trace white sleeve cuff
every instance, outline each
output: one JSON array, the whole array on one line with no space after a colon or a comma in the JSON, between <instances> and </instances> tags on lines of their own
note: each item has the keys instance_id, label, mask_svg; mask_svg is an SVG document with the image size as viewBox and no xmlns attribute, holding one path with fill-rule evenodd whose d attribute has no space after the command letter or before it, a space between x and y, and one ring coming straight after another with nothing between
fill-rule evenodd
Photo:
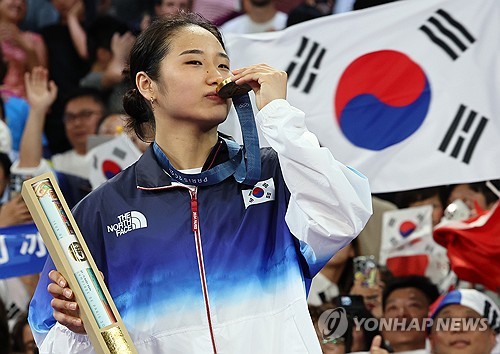
<instances>
[{"instance_id":1,"label":"white sleeve cuff","mask_svg":"<svg viewBox=\"0 0 500 354\"><path fill-rule=\"evenodd\" d=\"M51 169L47 161L48 160L42 159L39 165L35 167L19 167L19 160L17 160L12 164L11 169L10 167L11 174L22 175L36 176L51 171Z\"/></svg>"},{"instance_id":2,"label":"white sleeve cuff","mask_svg":"<svg viewBox=\"0 0 500 354\"><path fill-rule=\"evenodd\" d=\"M45 338L39 347L40 354L65 354L69 353L76 354L95 354L93 347L87 335L79 334L74 333L66 327L57 322L50 330Z\"/></svg>"}]
</instances>

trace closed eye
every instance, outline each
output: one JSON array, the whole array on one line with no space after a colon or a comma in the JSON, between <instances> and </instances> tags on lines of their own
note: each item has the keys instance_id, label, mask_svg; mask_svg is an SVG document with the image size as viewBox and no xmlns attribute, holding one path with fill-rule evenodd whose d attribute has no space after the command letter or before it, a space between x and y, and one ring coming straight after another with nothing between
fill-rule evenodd
<instances>
[{"instance_id":1,"label":"closed eye","mask_svg":"<svg viewBox=\"0 0 500 354\"><path fill-rule=\"evenodd\" d=\"M192 61L188 61L187 64L198 65L202 65L202 62L197 60L190 60Z\"/></svg>"},{"instance_id":2,"label":"closed eye","mask_svg":"<svg viewBox=\"0 0 500 354\"><path fill-rule=\"evenodd\" d=\"M225 64L220 64L219 67L222 68L229 70L229 66Z\"/></svg>"}]
</instances>

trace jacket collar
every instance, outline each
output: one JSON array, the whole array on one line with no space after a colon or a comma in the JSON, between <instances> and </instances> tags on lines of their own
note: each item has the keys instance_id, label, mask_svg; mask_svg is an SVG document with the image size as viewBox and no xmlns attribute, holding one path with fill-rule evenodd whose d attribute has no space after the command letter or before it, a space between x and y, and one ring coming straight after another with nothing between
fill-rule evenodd
<instances>
[{"instance_id":1,"label":"jacket collar","mask_svg":"<svg viewBox=\"0 0 500 354\"><path fill-rule=\"evenodd\" d=\"M149 147L138 160L135 166L136 186L141 189L155 189L169 187L172 185L172 179L161 167L158 162L154 153L152 143ZM212 149L202 169L204 171L227 160L228 158L228 151L225 142L220 137L218 141Z\"/></svg>"},{"instance_id":2,"label":"jacket collar","mask_svg":"<svg viewBox=\"0 0 500 354\"><path fill-rule=\"evenodd\" d=\"M171 177L163 171L158 163L154 154L152 144L142 155L137 162L135 166L136 184L137 188L146 189L151 189L158 188L167 187L171 185Z\"/></svg>"}]
</instances>

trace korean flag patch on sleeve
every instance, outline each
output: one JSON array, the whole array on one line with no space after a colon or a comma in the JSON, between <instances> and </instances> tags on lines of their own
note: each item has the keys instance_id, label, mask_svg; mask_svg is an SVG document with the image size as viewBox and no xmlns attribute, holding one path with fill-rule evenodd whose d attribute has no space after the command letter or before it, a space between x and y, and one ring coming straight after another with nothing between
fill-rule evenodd
<instances>
[{"instance_id":1,"label":"korean flag patch on sleeve","mask_svg":"<svg viewBox=\"0 0 500 354\"><path fill-rule=\"evenodd\" d=\"M246 209L251 205L258 204L275 200L275 188L273 179L269 178L268 180L257 182L252 189L247 189L242 191L243 199Z\"/></svg>"}]
</instances>

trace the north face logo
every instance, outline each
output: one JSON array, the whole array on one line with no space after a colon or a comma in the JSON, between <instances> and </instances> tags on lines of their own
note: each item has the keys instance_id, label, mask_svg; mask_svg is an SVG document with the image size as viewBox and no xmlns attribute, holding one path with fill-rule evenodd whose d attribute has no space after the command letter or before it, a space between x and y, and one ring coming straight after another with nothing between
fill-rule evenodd
<instances>
[{"instance_id":1,"label":"the north face logo","mask_svg":"<svg viewBox=\"0 0 500 354\"><path fill-rule=\"evenodd\" d=\"M121 235L125 234L133 230L141 228L147 228L147 220L145 216L141 212L135 211L130 211L125 213L118 216L118 223L113 224L107 226L107 231L115 233L117 237Z\"/></svg>"}]
</instances>

